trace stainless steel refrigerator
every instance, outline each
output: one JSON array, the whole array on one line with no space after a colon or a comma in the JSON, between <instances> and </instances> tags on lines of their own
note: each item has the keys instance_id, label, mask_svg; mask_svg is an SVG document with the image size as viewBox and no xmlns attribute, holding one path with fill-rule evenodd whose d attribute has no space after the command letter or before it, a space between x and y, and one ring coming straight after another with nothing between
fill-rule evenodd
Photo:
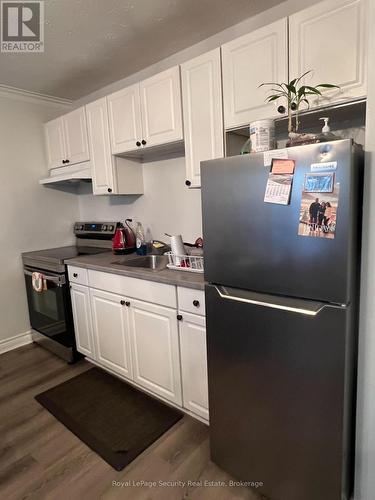
<instances>
[{"instance_id":1,"label":"stainless steel refrigerator","mask_svg":"<svg viewBox=\"0 0 375 500\"><path fill-rule=\"evenodd\" d=\"M211 455L214 462L240 480L262 485L256 490L272 500L340 500L349 498L352 483L357 347L357 328L361 219L362 152L349 140L289 148L286 155L295 162L289 204L264 202L270 171L266 156L261 153L202 162L202 201L207 312L207 335ZM323 207L324 200L327 217L311 209L314 202Z\"/></svg>"}]
</instances>

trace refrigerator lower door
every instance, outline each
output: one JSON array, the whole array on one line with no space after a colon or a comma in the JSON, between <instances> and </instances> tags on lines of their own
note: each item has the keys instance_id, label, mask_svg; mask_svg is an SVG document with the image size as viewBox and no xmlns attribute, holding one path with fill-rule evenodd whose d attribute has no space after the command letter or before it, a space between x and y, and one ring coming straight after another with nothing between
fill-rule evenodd
<instances>
[{"instance_id":1,"label":"refrigerator lower door","mask_svg":"<svg viewBox=\"0 0 375 500\"><path fill-rule=\"evenodd\" d=\"M330 306L324 303L269 296L233 289L208 285L206 291L210 424L210 440L212 460L235 477L244 481L264 483L258 490L272 500L340 500L348 498L351 483L350 447L352 422L353 362L355 351L351 307Z\"/></svg>"}]
</instances>

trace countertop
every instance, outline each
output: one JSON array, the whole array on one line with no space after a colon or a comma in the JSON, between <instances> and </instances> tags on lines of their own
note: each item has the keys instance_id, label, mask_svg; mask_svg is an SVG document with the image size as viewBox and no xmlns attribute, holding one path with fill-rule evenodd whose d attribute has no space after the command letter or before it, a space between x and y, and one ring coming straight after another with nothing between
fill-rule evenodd
<instances>
[{"instance_id":1,"label":"countertop","mask_svg":"<svg viewBox=\"0 0 375 500\"><path fill-rule=\"evenodd\" d=\"M71 259L65 260L65 264L79 267L89 269L127 276L145 280L202 290L204 289L205 282L203 273L196 273L184 271L177 271L168 269L156 270L140 268L130 267L114 263L116 261L136 258L136 254L124 255L113 255L112 252L106 252L101 254L80 256Z\"/></svg>"}]
</instances>

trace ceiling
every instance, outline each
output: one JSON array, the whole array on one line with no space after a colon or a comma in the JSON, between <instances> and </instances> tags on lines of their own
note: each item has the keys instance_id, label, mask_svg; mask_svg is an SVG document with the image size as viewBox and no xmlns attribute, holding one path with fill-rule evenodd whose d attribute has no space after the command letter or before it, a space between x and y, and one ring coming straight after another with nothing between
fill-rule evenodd
<instances>
[{"instance_id":1,"label":"ceiling","mask_svg":"<svg viewBox=\"0 0 375 500\"><path fill-rule=\"evenodd\" d=\"M117 80L121 79L198 42L222 30L281 2L281 0L45 0L45 52L41 54L0 54L0 84L58 97L75 100Z\"/></svg>"}]
</instances>

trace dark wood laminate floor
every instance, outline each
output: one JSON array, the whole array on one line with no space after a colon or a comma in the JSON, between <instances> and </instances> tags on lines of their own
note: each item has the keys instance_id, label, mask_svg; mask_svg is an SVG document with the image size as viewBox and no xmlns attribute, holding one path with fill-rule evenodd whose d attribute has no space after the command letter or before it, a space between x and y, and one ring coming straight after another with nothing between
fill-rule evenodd
<instances>
[{"instance_id":1,"label":"dark wood laminate floor","mask_svg":"<svg viewBox=\"0 0 375 500\"><path fill-rule=\"evenodd\" d=\"M247 488L186 486L160 487L135 486L133 482L140 481L229 481L230 477L209 460L209 443L207 427L194 419L186 416L121 472L116 472L34 400L35 395L87 370L91 365L85 361L71 366L33 343L0 356L0 498L9 500L76 499L180 500L184 499L199 500L256 500L254 493Z\"/></svg>"}]
</instances>

